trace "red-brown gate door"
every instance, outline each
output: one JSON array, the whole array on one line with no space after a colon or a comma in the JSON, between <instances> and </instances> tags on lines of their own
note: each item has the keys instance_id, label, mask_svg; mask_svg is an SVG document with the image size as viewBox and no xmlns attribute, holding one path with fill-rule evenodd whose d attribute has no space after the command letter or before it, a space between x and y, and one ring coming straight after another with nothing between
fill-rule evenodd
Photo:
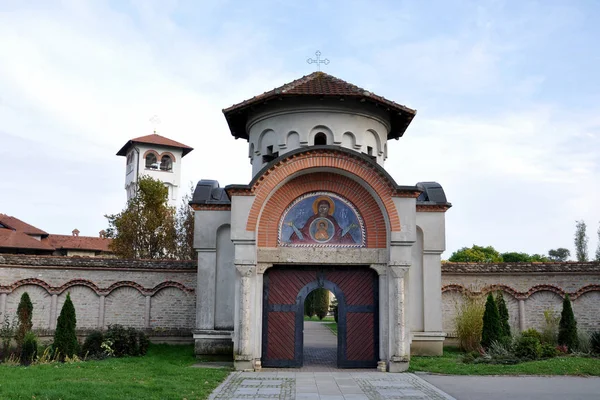
<instances>
[{"instance_id":1,"label":"red-brown gate door","mask_svg":"<svg viewBox=\"0 0 600 400\"><path fill-rule=\"evenodd\" d=\"M266 271L264 278L263 312L262 365L266 367L300 367L303 363L303 327L304 301L309 293L317 288L325 288L333 292L338 301L338 333L337 364L339 368L367 368L376 366L378 359L379 336L378 311L378 278L376 272L366 267L274 267Z\"/></svg>"}]
</instances>

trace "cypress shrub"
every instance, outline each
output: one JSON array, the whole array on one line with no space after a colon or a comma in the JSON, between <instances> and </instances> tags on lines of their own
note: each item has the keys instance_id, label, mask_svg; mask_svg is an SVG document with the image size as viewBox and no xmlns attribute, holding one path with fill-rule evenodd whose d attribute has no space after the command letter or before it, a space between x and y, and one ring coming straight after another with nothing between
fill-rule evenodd
<instances>
[{"instance_id":1,"label":"cypress shrub","mask_svg":"<svg viewBox=\"0 0 600 400\"><path fill-rule=\"evenodd\" d=\"M15 336L15 341L17 342L17 346L21 347L27 332L31 331L32 327L32 319L33 305L27 292L24 292L21 297L17 308L18 324L17 330Z\"/></svg>"},{"instance_id":2,"label":"cypress shrub","mask_svg":"<svg viewBox=\"0 0 600 400\"><path fill-rule=\"evenodd\" d=\"M54 337L53 347L55 354L59 353L59 358L63 361L65 356L73 357L78 351L79 345L76 334L76 314L75 309L70 297L70 293L67 293L67 296L57 321L57 325Z\"/></svg>"},{"instance_id":3,"label":"cypress shrub","mask_svg":"<svg viewBox=\"0 0 600 400\"><path fill-rule=\"evenodd\" d=\"M496 300L500 319L501 329L501 337L511 337L511 330L509 322L509 314L507 306L505 301L501 292L497 294Z\"/></svg>"},{"instance_id":4,"label":"cypress shrub","mask_svg":"<svg viewBox=\"0 0 600 400\"><path fill-rule=\"evenodd\" d=\"M561 314L561 318L559 323L558 344L567 346L568 350L572 352L578 345L577 323L575 319L570 300L568 295L566 295L563 301L563 306Z\"/></svg>"},{"instance_id":5,"label":"cypress shrub","mask_svg":"<svg viewBox=\"0 0 600 400\"><path fill-rule=\"evenodd\" d=\"M502 329L497 305L491 293L490 293L487 298L485 306L485 310L483 316L483 323L481 345L487 349L493 341L498 341L500 338Z\"/></svg>"},{"instance_id":6,"label":"cypress shrub","mask_svg":"<svg viewBox=\"0 0 600 400\"><path fill-rule=\"evenodd\" d=\"M304 311L305 315L311 318L315 315L314 298L315 291L311 291L307 296L305 300L304 307Z\"/></svg>"},{"instance_id":7,"label":"cypress shrub","mask_svg":"<svg viewBox=\"0 0 600 400\"><path fill-rule=\"evenodd\" d=\"M318 294L316 294L315 299L316 299L315 310L317 317L321 320L326 317L329 311L329 290L321 288L314 291Z\"/></svg>"},{"instance_id":8,"label":"cypress shrub","mask_svg":"<svg viewBox=\"0 0 600 400\"><path fill-rule=\"evenodd\" d=\"M29 331L25 334L22 345L21 350L21 363L25 365L29 365L34 361L37 354L38 347L38 343L36 335L33 332Z\"/></svg>"}]
</instances>

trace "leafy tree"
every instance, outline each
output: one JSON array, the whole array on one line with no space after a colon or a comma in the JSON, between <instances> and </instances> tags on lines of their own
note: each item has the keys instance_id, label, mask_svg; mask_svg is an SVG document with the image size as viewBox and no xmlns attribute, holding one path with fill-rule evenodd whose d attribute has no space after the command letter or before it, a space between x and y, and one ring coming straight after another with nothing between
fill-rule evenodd
<instances>
[{"instance_id":1,"label":"leafy tree","mask_svg":"<svg viewBox=\"0 0 600 400\"><path fill-rule=\"evenodd\" d=\"M127 206L121 213L105 216L108 220L109 225L107 236L113 238L111 246L116 255L122 258L137 259L149 259L174 258L177 252L177 239L175 219L175 210L168 206L168 190L161 181L143 175L139 178L136 190L136 195L128 201Z\"/></svg>"},{"instance_id":2,"label":"leafy tree","mask_svg":"<svg viewBox=\"0 0 600 400\"><path fill-rule=\"evenodd\" d=\"M196 259L197 255L193 245L194 235L194 212L192 208L189 204L193 195L194 187L192 184L189 192L183 196L180 206L177 211L176 218L177 254L177 258L184 260L191 260Z\"/></svg>"},{"instance_id":3,"label":"leafy tree","mask_svg":"<svg viewBox=\"0 0 600 400\"><path fill-rule=\"evenodd\" d=\"M26 335L32 328L32 321L33 305L27 292L24 292L21 297L17 308L18 324L17 330L15 336L15 340L20 348L23 343L24 339Z\"/></svg>"},{"instance_id":4,"label":"leafy tree","mask_svg":"<svg viewBox=\"0 0 600 400\"><path fill-rule=\"evenodd\" d=\"M509 322L509 314L507 306L502 294L502 292L498 292L496 299L500 321L501 329L501 337L511 337L511 330Z\"/></svg>"},{"instance_id":5,"label":"leafy tree","mask_svg":"<svg viewBox=\"0 0 600 400\"><path fill-rule=\"evenodd\" d=\"M597 232L598 238L598 242L595 254L595 261L600 261L600 225Z\"/></svg>"},{"instance_id":6,"label":"leafy tree","mask_svg":"<svg viewBox=\"0 0 600 400\"><path fill-rule=\"evenodd\" d=\"M79 344L77 340L76 331L76 314L75 309L70 297L70 293L68 293L57 321L57 325L54 336L54 341L53 346L55 354L59 354L61 361L66 356L71 357L79 351Z\"/></svg>"},{"instance_id":7,"label":"leafy tree","mask_svg":"<svg viewBox=\"0 0 600 400\"><path fill-rule=\"evenodd\" d=\"M529 262L549 262L550 260L547 256L538 254L533 254L529 256L531 257L530 258Z\"/></svg>"},{"instance_id":8,"label":"leafy tree","mask_svg":"<svg viewBox=\"0 0 600 400\"><path fill-rule=\"evenodd\" d=\"M570 255L571 255L569 250L565 248L556 248L558 249L553 249L549 250L548 254L551 261L560 262L568 261L567 260Z\"/></svg>"},{"instance_id":9,"label":"leafy tree","mask_svg":"<svg viewBox=\"0 0 600 400\"><path fill-rule=\"evenodd\" d=\"M473 245L472 248L468 248L464 247L454 252L449 259L450 262L488 262L486 263L502 262L502 256L491 246L484 247L475 245Z\"/></svg>"},{"instance_id":10,"label":"leafy tree","mask_svg":"<svg viewBox=\"0 0 600 400\"><path fill-rule=\"evenodd\" d=\"M588 238L586 232L587 227L584 221L582 220L580 221L576 221L576 229L574 243L575 244L576 256L577 261L582 262L588 261Z\"/></svg>"},{"instance_id":11,"label":"leafy tree","mask_svg":"<svg viewBox=\"0 0 600 400\"><path fill-rule=\"evenodd\" d=\"M570 352L577 348L579 343L577 329L577 325L572 308L569 296L566 295L563 301L563 305L559 325L558 340L558 344L567 346Z\"/></svg>"},{"instance_id":12,"label":"leafy tree","mask_svg":"<svg viewBox=\"0 0 600 400\"><path fill-rule=\"evenodd\" d=\"M529 262L531 261L531 257L530 255L526 253L512 252L508 252L506 253L502 253L501 256L503 260L503 262Z\"/></svg>"},{"instance_id":13,"label":"leafy tree","mask_svg":"<svg viewBox=\"0 0 600 400\"><path fill-rule=\"evenodd\" d=\"M492 342L497 341L501 338L502 326L501 328L500 318L497 305L491 293L489 293L485 305L485 310L483 316L483 323L481 345L485 348L489 348Z\"/></svg>"},{"instance_id":14,"label":"leafy tree","mask_svg":"<svg viewBox=\"0 0 600 400\"><path fill-rule=\"evenodd\" d=\"M316 306L315 308L316 314L320 320L326 317L329 311L329 290L322 288L315 290L316 294Z\"/></svg>"}]
</instances>

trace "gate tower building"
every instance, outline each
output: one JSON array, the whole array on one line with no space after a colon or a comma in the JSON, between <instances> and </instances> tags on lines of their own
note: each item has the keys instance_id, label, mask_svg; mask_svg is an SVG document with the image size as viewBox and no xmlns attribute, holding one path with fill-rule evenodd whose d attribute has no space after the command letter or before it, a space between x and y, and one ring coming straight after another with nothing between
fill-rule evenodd
<instances>
[{"instance_id":1,"label":"gate tower building","mask_svg":"<svg viewBox=\"0 0 600 400\"><path fill-rule=\"evenodd\" d=\"M253 177L249 184L221 186L214 180L199 180L191 203L195 211L195 247L198 253L197 316L194 334L196 354L232 354L236 369L254 369L264 367L297 367L303 365L302 332L304 301L309 292L321 286L334 293L339 303L337 363L340 368L377 367L393 372L406 370L411 354L441 354L443 341L441 299L441 254L445 248L445 213L450 207L441 186L433 181L409 186L398 185L383 167L388 154L388 140L401 138L417 112L325 73L316 72L223 110L232 135L247 140Z\"/></svg>"}]
</instances>

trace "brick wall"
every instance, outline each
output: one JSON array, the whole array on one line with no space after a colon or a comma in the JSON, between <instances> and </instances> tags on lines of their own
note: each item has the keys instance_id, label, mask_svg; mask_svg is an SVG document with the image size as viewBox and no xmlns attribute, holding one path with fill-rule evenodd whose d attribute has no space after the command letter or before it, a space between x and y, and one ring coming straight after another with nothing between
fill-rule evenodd
<instances>
[{"instance_id":1,"label":"brick wall","mask_svg":"<svg viewBox=\"0 0 600 400\"><path fill-rule=\"evenodd\" d=\"M43 331L55 329L56 321L67 294L70 293L76 310L78 329L85 330L95 329L116 323L132 327L150 329L161 335L189 333L194 328L196 301L196 261L181 261L127 260L67 257L15 255L0 255L0 312L12 318L16 313L16 309L22 293L28 291L34 305L33 318L34 328Z\"/></svg>"},{"instance_id":2,"label":"brick wall","mask_svg":"<svg viewBox=\"0 0 600 400\"><path fill-rule=\"evenodd\" d=\"M600 331L600 263L594 262L587 263L565 262L563 263L505 263L493 264L447 263L442 264L443 329L452 336L455 329L453 320L457 307L467 297L479 297L491 292L502 291L509 310L511 324L514 330L533 328L540 330L544 324L544 311L551 310L559 314L562 308L562 302L566 293L570 296L579 329L587 331Z\"/></svg>"}]
</instances>

